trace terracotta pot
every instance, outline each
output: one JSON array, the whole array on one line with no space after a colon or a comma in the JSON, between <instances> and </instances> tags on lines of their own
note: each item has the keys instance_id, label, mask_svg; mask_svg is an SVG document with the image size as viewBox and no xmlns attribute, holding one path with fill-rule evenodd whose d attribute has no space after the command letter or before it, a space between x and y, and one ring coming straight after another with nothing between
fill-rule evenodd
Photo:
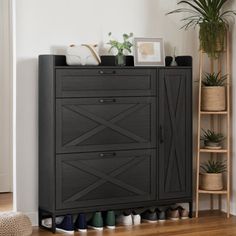
<instances>
[{"instance_id":1,"label":"terracotta pot","mask_svg":"<svg viewBox=\"0 0 236 236\"><path fill-rule=\"evenodd\" d=\"M226 91L224 86L203 86L202 89L201 109L201 110L206 111L222 111L226 110Z\"/></svg>"},{"instance_id":2,"label":"terracotta pot","mask_svg":"<svg viewBox=\"0 0 236 236\"><path fill-rule=\"evenodd\" d=\"M201 173L200 176L200 189L205 190L213 191L222 190L223 188L223 174L221 173Z\"/></svg>"}]
</instances>

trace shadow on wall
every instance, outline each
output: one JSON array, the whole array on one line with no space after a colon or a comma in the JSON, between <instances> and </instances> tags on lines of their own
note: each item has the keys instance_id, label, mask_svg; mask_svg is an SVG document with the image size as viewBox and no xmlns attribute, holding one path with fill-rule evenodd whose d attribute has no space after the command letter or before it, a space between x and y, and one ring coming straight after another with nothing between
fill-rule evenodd
<instances>
[{"instance_id":1,"label":"shadow on wall","mask_svg":"<svg viewBox=\"0 0 236 236\"><path fill-rule=\"evenodd\" d=\"M16 99L16 156L17 174L16 178L17 192L17 210L26 212L30 208L30 212L37 211L39 202L34 199L38 199L38 182L37 178L38 174L38 103L38 58L30 58L24 59L22 58L17 60L17 65L16 92L17 90ZM26 201L22 201L22 199L27 199Z\"/></svg>"}]
</instances>

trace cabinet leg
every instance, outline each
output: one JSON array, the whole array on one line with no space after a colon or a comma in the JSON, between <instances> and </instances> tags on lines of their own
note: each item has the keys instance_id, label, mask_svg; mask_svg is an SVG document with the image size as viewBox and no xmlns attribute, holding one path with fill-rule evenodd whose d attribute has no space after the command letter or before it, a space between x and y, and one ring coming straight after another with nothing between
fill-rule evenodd
<instances>
[{"instance_id":1,"label":"cabinet leg","mask_svg":"<svg viewBox=\"0 0 236 236\"><path fill-rule=\"evenodd\" d=\"M192 218L193 217L193 213L192 210L193 212L192 206L192 202L189 202L189 217Z\"/></svg>"},{"instance_id":2,"label":"cabinet leg","mask_svg":"<svg viewBox=\"0 0 236 236\"><path fill-rule=\"evenodd\" d=\"M53 213L52 218L52 226L51 231L54 233L56 233L56 217Z\"/></svg>"}]
</instances>

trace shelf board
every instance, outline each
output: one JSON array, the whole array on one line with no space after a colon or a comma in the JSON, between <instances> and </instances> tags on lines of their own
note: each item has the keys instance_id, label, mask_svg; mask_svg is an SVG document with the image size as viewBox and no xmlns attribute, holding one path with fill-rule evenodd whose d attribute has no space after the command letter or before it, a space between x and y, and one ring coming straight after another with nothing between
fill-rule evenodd
<instances>
[{"instance_id":1,"label":"shelf board","mask_svg":"<svg viewBox=\"0 0 236 236\"><path fill-rule=\"evenodd\" d=\"M206 149L202 148L201 150L200 148L200 152L207 153L226 153L229 151L226 149L220 149L216 150L210 149Z\"/></svg>"},{"instance_id":2,"label":"shelf board","mask_svg":"<svg viewBox=\"0 0 236 236\"><path fill-rule=\"evenodd\" d=\"M205 115L227 115L228 113L228 111L200 111L200 114Z\"/></svg>"},{"instance_id":3,"label":"shelf board","mask_svg":"<svg viewBox=\"0 0 236 236\"><path fill-rule=\"evenodd\" d=\"M226 194L229 192L226 190L212 191L207 190L203 190L199 189L198 192L198 193L205 194L223 194L221 195Z\"/></svg>"}]
</instances>

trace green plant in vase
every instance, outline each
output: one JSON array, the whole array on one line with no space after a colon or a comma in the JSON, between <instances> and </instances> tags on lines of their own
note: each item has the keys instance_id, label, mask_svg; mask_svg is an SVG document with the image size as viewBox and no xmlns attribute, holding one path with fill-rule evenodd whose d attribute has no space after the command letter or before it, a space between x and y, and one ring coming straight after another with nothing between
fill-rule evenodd
<instances>
[{"instance_id":1,"label":"green plant in vase","mask_svg":"<svg viewBox=\"0 0 236 236\"><path fill-rule=\"evenodd\" d=\"M200 166L204 173L222 173L226 171L226 166L224 162L223 161L219 161L209 160L205 162Z\"/></svg>"},{"instance_id":2,"label":"green plant in vase","mask_svg":"<svg viewBox=\"0 0 236 236\"><path fill-rule=\"evenodd\" d=\"M203 128L203 133L201 137L201 140L205 141L204 142L205 147L211 149L220 149L221 147L221 143L225 138L223 134L221 133L217 133L213 131L208 129L209 130L204 130Z\"/></svg>"},{"instance_id":3,"label":"green plant in vase","mask_svg":"<svg viewBox=\"0 0 236 236\"><path fill-rule=\"evenodd\" d=\"M205 74L202 80L202 88L201 97L202 95L201 104L201 109L204 111L224 111L226 108L226 96L225 83L227 79L227 75L221 76L219 71L218 73L205 73Z\"/></svg>"},{"instance_id":4,"label":"green plant in vase","mask_svg":"<svg viewBox=\"0 0 236 236\"><path fill-rule=\"evenodd\" d=\"M112 39L111 38L108 44L111 45L109 52L113 49L115 48L117 51L116 60L116 64L119 65L125 65L125 51L131 53L131 49L133 45L130 41L130 40L133 36L133 33L128 34L124 33L123 36L123 42L120 42L116 40ZM112 35L111 31L108 35L111 37Z\"/></svg>"},{"instance_id":5,"label":"green plant in vase","mask_svg":"<svg viewBox=\"0 0 236 236\"><path fill-rule=\"evenodd\" d=\"M185 23L182 28L189 29L187 28L194 27L198 25L200 26L199 34L200 44L200 48L207 53L210 58L218 58L220 52L224 51L225 40L226 34L229 27L230 21L236 13L234 10L224 9L225 5L231 0L185 0L178 3L180 5L185 5L188 7L179 8L166 14L181 13L189 13L190 15L182 19Z\"/></svg>"}]
</instances>

